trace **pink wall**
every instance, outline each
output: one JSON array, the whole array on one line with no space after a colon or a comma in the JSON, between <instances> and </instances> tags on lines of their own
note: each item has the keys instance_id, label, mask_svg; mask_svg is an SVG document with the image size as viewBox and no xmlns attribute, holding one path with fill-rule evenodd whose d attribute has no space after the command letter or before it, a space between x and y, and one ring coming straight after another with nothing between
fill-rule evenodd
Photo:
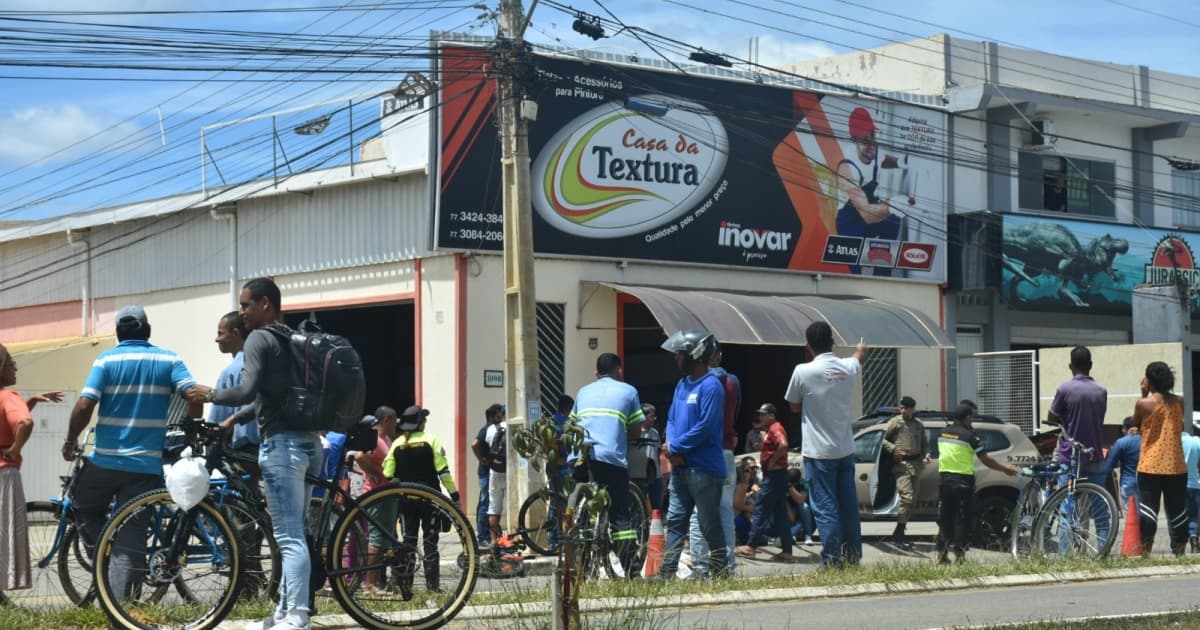
<instances>
[{"instance_id":1,"label":"pink wall","mask_svg":"<svg viewBox=\"0 0 1200 630\"><path fill-rule=\"evenodd\" d=\"M81 301L65 302L0 310L0 329L5 343L14 343L81 336Z\"/></svg>"}]
</instances>

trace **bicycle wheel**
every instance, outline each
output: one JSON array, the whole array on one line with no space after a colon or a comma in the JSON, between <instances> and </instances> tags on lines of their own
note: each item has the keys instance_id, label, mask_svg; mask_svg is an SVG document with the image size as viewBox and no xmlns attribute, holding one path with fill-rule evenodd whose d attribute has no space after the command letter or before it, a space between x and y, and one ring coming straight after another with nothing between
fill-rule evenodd
<instances>
[{"instance_id":1,"label":"bicycle wheel","mask_svg":"<svg viewBox=\"0 0 1200 630\"><path fill-rule=\"evenodd\" d=\"M1060 488L1046 501L1034 525L1034 548L1043 555L1060 557L1069 556L1081 556L1095 559L1105 557L1115 542L1118 522L1115 501L1100 485L1083 482L1076 482L1073 493L1069 487Z\"/></svg>"},{"instance_id":2,"label":"bicycle wheel","mask_svg":"<svg viewBox=\"0 0 1200 630\"><path fill-rule=\"evenodd\" d=\"M67 528L59 526L60 509L49 501L26 502L27 525L29 548L29 560L32 565L30 588L0 593L0 598L5 604L29 609L46 611L69 607L75 604L64 588L64 584L57 572L57 558L64 553L63 534Z\"/></svg>"},{"instance_id":3,"label":"bicycle wheel","mask_svg":"<svg viewBox=\"0 0 1200 630\"><path fill-rule=\"evenodd\" d=\"M224 497L222 511L238 536L239 545L243 553L245 572L241 593L248 597L267 596L277 601L279 594L279 586L282 567L282 559L275 539L273 535L271 522L266 514L261 514L245 501L232 497Z\"/></svg>"},{"instance_id":4,"label":"bicycle wheel","mask_svg":"<svg viewBox=\"0 0 1200 630\"><path fill-rule=\"evenodd\" d=\"M60 581L65 592L72 602L81 607L91 604L95 596L92 560L82 539L70 518L64 525L64 531L60 549L56 559L57 569Z\"/></svg>"},{"instance_id":5,"label":"bicycle wheel","mask_svg":"<svg viewBox=\"0 0 1200 630\"><path fill-rule=\"evenodd\" d=\"M639 573L645 558L645 552L648 539L649 517L649 502L645 494L632 480L628 485L628 491L630 495L629 508L630 527L634 530L635 534L634 550L631 558L631 568ZM612 542L612 533L610 529L605 529L603 538L599 537L605 545L604 549L599 554L604 569L609 578L627 577L626 572L620 565L620 559ZM607 525L611 526L611 520L606 512L605 517Z\"/></svg>"},{"instance_id":6,"label":"bicycle wheel","mask_svg":"<svg viewBox=\"0 0 1200 630\"><path fill-rule=\"evenodd\" d=\"M208 498L187 512L175 504L168 492L159 490L139 495L120 508L112 517L99 538L94 569L99 604L117 627L149 629L155 628L204 630L215 627L227 616L235 603L241 586L243 564L237 533L218 508ZM178 594L173 595L169 587L173 584Z\"/></svg>"},{"instance_id":7,"label":"bicycle wheel","mask_svg":"<svg viewBox=\"0 0 1200 630\"><path fill-rule=\"evenodd\" d=\"M525 499L520 508L518 515L518 525L523 541L530 550L538 555L549 556L556 555L551 549L550 540L550 532L553 525L549 518L549 500L539 492L535 492Z\"/></svg>"},{"instance_id":8,"label":"bicycle wheel","mask_svg":"<svg viewBox=\"0 0 1200 630\"><path fill-rule=\"evenodd\" d=\"M334 525L327 559L329 580L335 597L350 616L366 627L385 630L400 628L426 629L444 626L464 607L475 586L480 567L480 560L472 528L463 512L443 494L423 485L400 483L380 487L361 497ZM350 551L358 528L363 528L367 544ZM390 573L387 588L369 591L364 585L382 583L384 573Z\"/></svg>"},{"instance_id":9,"label":"bicycle wheel","mask_svg":"<svg viewBox=\"0 0 1200 630\"><path fill-rule=\"evenodd\" d=\"M567 555L573 583L577 586L583 580L596 577L599 563L595 561L597 543L604 543L596 539L598 515L592 508L594 492L590 485L580 484L571 492L565 513L570 515L570 524L563 541L567 548Z\"/></svg>"},{"instance_id":10,"label":"bicycle wheel","mask_svg":"<svg viewBox=\"0 0 1200 630\"><path fill-rule=\"evenodd\" d=\"M1016 560L1029 557L1033 550L1032 534L1034 522L1037 518L1041 505L1041 486L1037 479L1030 479L1021 490L1020 498L1014 507L1010 522L1010 540L1009 551Z\"/></svg>"}]
</instances>

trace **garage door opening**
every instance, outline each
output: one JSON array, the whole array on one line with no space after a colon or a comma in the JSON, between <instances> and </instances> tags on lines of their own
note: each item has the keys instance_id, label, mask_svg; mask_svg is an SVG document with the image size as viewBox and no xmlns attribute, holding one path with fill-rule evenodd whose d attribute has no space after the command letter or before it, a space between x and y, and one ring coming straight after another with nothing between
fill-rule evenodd
<instances>
[{"instance_id":1,"label":"garage door opening","mask_svg":"<svg viewBox=\"0 0 1200 630\"><path fill-rule=\"evenodd\" d=\"M309 310L284 314L286 324L296 327L305 319L313 319L327 332L346 337L358 352L363 362L366 384L366 396L364 413L372 413L379 405L388 405L401 412L415 401L415 388L414 305L410 302L404 303L344 308Z\"/></svg>"}]
</instances>

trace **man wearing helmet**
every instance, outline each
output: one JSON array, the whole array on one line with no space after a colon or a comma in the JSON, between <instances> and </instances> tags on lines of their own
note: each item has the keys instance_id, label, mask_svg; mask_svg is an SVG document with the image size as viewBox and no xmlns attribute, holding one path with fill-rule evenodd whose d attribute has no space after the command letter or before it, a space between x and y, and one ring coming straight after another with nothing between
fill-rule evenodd
<instances>
[{"instance_id":1,"label":"man wearing helmet","mask_svg":"<svg viewBox=\"0 0 1200 630\"><path fill-rule=\"evenodd\" d=\"M850 402L868 347L860 340L853 356L843 359L833 354L833 336L831 326L823 320L810 324L806 330L806 341L813 360L796 366L785 394L793 412L802 413L802 452L805 464L805 476L810 480L810 494L822 543L821 566L841 566L846 563L856 564L862 556L861 529L854 478L855 466L855 448L851 422Z\"/></svg>"},{"instance_id":2,"label":"man wearing helmet","mask_svg":"<svg viewBox=\"0 0 1200 630\"><path fill-rule=\"evenodd\" d=\"M728 574L724 532L720 514L721 493L726 473L722 449L725 390L716 375L710 372L708 364L716 348L716 338L705 330L689 330L675 333L663 344L662 348L675 354L676 363L683 375L677 385L668 416L667 431L667 450L672 469L669 484L666 549L659 576L668 580L675 576L693 508L698 516L700 529L709 549L709 577L723 577Z\"/></svg>"},{"instance_id":3,"label":"man wearing helmet","mask_svg":"<svg viewBox=\"0 0 1200 630\"><path fill-rule=\"evenodd\" d=\"M882 161L878 160L877 128L866 108L857 106L848 118L849 135L855 149L837 166L839 187L843 204L837 214L836 221L838 234L842 235L895 240L900 236L900 218L892 214L888 201L878 197L879 169L892 169L900 167L898 158L885 154Z\"/></svg>"}]
</instances>

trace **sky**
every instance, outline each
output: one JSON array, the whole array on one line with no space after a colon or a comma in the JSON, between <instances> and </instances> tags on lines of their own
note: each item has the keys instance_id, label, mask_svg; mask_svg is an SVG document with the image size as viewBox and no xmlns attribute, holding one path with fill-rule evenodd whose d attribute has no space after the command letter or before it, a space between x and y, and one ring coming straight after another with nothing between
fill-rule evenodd
<instances>
[{"instance_id":1,"label":"sky","mask_svg":"<svg viewBox=\"0 0 1200 630\"><path fill-rule=\"evenodd\" d=\"M413 52L432 28L494 36L495 25L475 3L495 9L497 0L215 0L0 0L0 221L36 219L195 190L201 187L200 131L206 125L210 184L261 178L278 169L282 152L297 170L332 165L350 152L351 116L358 140L370 132L379 107L374 95L392 88L407 72L427 69L429 62ZM1101 61L1138 65L1181 74L1200 75L1200 3L1190 0L974 0L967 2L916 0L575 0L557 3L717 52L748 58L751 40L757 41L758 62L770 67L942 33ZM575 16L543 1L534 10L527 37L535 43L653 56L657 54L625 32L596 42L571 30ZM23 40L30 28L45 32L58 29L180 43L191 55L98 52L82 44L32 47ZM245 54L233 59L207 47L224 42L240 46L288 46L296 51L283 60ZM276 127L284 130L274 143L269 118L215 129L224 122L326 101L334 103L275 116ZM224 10L271 7L275 13L100 14L106 11ZM297 136L285 130L329 114L331 131L319 136ZM193 67L201 71L132 70L111 66L148 63ZM253 38L190 33L185 29L219 29L259 33ZM28 67L29 62L88 66L72 68ZM51 10L94 14L44 14Z\"/></svg>"}]
</instances>

